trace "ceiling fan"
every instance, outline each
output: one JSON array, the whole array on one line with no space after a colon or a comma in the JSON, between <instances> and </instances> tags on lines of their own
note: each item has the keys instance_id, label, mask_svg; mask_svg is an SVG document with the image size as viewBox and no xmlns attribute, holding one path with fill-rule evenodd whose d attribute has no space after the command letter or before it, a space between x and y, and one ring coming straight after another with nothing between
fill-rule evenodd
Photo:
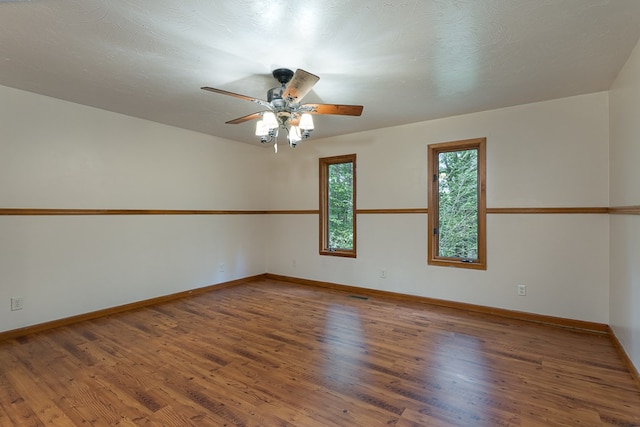
<instances>
[{"instance_id":1,"label":"ceiling fan","mask_svg":"<svg viewBox=\"0 0 640 427\"><path fill-rule=\"evenodd\" d=\"M300 141L309 137L314 128L312 114L360 116L364 106L358 105L324 104L301 104L302 99L318 81L319 77L299 68L295 72L285 68L280 68L273 71L272 75L281 85L271 89L267 93L267 100L260 99L210 87L202 87L201 89L250 101L258 104L267 110L254 113L228 121L227 124L238 124L255 119L260 119L256 125L256 136L260 137L260 141L265 144L275 140L274 146L277 153L277 138L279 129L286 130L290 147L295 147Z\"/></svg>"}]
</instances>

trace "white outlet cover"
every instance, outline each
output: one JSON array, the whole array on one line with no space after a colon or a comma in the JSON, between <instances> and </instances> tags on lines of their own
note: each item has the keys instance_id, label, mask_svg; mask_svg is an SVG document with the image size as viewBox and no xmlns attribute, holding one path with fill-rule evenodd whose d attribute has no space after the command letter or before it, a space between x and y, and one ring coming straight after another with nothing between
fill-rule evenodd
<instances>
[{"instance_id":1,"label":"white outlet cover","mask_svg":"<svg viewBox=\"0 0 640 427\"><path fill-rule=\"evenodd\" d=\"M22 297L13 297L15 298L11 298L11 310L14 311L18 310L22 310L24 306L24 302Z\"/></svg>"}]
</instances>

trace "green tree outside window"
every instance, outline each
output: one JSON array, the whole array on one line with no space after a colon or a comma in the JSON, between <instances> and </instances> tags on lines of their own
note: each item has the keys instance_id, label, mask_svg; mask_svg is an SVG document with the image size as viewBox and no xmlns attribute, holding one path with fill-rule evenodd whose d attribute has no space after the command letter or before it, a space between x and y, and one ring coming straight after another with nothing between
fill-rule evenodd
<instances>
[{"instance_id":1,"label":"green tree outside window","mask_svg":"<svg viewBox=\"0 0 640 427\"><path fill-rule=\"evenodd\" d=\"M439 168L438 173L438 208L438 231L439 237L438 256L471 259L478 259L478 153L477 149L470 149L440 153L438 159Z\"/></svg>"},{"instance_id":2,"label":"green tree outside window","mask_svg":"<svg viewBox=\"0 0 640 427\"><path fill-rule=\"evenodd\" d=\"M328 193L329 201L328 206L329 220L328 229L329 247L335 249L342 249L353 250L353 177L353 164L349 162L328 165Z\"/></svg>"}]
</instances>

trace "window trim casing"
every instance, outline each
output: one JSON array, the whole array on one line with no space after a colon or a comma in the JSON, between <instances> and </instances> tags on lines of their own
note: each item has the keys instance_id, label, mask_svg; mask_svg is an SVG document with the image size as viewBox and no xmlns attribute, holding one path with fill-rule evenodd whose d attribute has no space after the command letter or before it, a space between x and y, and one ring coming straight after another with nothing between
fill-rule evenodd
<instances>
[{"instance_id":1,"label":"window trim casing","mask_svg":"<svg viewBox=\"0 0 640 427\"><path fill-rule=\"evenodd\" d=\"M356 154L351 154L320 158L319 161L319 255L325 255L343 257L356 258L357 254L357 232L356 213L357 187L356 183L357 179L356 166ZM329 234L328 225L328 166L333 164L348 163L352 163L353 177L353 190L352 194L353 200L352 218L353 230L353 250L341 249L330 249L328 246L328 240Z\"/></svg>"},{"instance_id":2,"label":"window trim casing","mask_svg":"<svg viewBox=\"0 0 640 427\"><path fill-rule=\"evenodd\" d=\"M432 144L428 145L428 180L430 181L428 199L428 265L442 266L482 270L487 270L486 235L486 138L475 138L471 139L454 141ZM438 165L438 155L442 152L467 150L470 149L478 149L478 259L474 262L466 262L461 259L437 256L438 240L435 236L433 230L438 227L439 221L438 197L439 191L439 180L432 178L437 175Z\"/></svg>"}]
</instances>

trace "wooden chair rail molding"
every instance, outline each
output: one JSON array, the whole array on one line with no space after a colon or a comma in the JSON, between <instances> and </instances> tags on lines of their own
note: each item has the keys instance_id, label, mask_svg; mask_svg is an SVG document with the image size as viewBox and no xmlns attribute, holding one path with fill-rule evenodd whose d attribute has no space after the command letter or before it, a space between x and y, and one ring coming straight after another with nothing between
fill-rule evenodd
<instances>
[{"instance_id":1,"label":"wooden chair rail molding","mask_svg":"<svg viewBox=\"0 0 640 427\"><path fill-rule=\"evenodd\" d=\"M514 207L510 208L486 208L487 214L605 214L609 213L609 208L605 207L524 207ZM397 209L357 209L356 214L428 214L428 208L401 208ZM631 209L626 209L623 213L628 213Z\"/></svg>"},{"instance_id":2,"label":"wooden chair rail molding","mask_svg":"<svg viewBox=\"0 0 640 427\"><path fill-rule=\"evenodd\" d=\"M640 215L640 205L635 205L637 206L628 206L612 207L608 208L608 212L611 214L624 215Z\"/></svg>"},{"instance_id":3,"label":"wooden chair rail molding","mask_svg":"<svg viewBox=\"0 0 640 427\"><path fill-rule=\"evenodd\" d=\"M534 207L526 208L487 208L487 213L490 214L606 214L609 212L609 208L605 207L540 207L538 208Z\"/></svg>"},{"instance_id":4,"label":"wooden chair rail molding","mask_svg":"<svg viewBox=\"0 0 640 427\"><path fill-rule=\"evenodd\" d=\"M0 215L9 216L55 216L102 215L242 215L267 214L266 210L169 210L135 209L60 209L38 208L0 208Z\"/></svg>"},{"instance_id":5,"label":"wooden chair rail molding","mask_svg":"<svg viewBox=\"0 0 640 427\"><path fill-rule=\"evenodd\" d=\"M0 208L0 216L45 216L116 215L265 215L318 215L320 210L314 209L268 210L223 210L179 209L87 209L61 208ZM529 207L487 208L487 214L607 214L630 215L640 215L640 205L636 206L604 207ZM355 214L428 214L428 208L377 208L375 209L357 209Z\"/></svg>"}]
</instances>

